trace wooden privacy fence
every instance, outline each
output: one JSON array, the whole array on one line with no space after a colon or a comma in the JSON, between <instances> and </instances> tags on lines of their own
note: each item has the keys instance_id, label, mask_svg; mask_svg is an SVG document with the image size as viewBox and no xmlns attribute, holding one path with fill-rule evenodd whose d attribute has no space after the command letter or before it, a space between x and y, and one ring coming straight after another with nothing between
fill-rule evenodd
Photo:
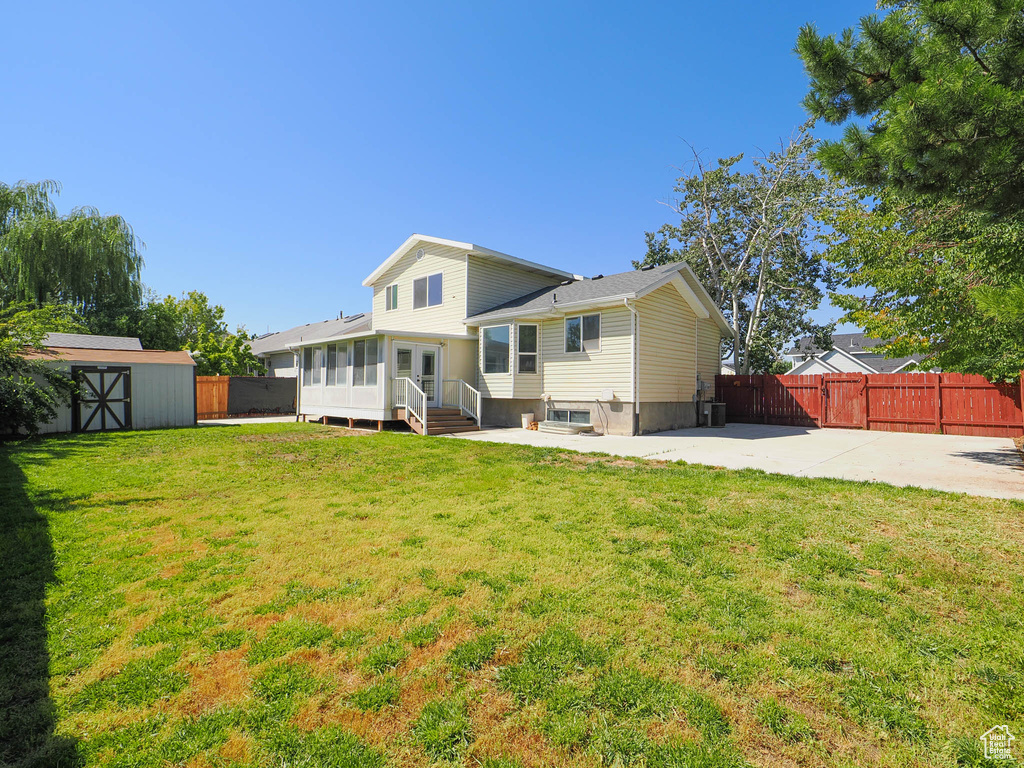
<instances>
[{"instance_id":1,"label":"wooden privacy fence","mask_svg":"<svg viewBox=\"0 0 1024 768\"><path fill-rule=\"evenodd\" d=\"M228 391L230 376L196 376L196 412L198 420L221 418L228 418Z\"/></svg>"},{"instance_id":2,"label":"wooden privacy fence","mask_svg":"<svg viewBox=\"0 0 1024 768\"><path fill-rule=\"evenodd\" d=\"M828 374L783 376L761 375L716 375L716 400L726 403L727 421L798 426L835 427L892 431L1004 437L1024 435L1024 375L1019 384L993 383L978 375L949 373L877 374L834 373Z\"/></svg>"},{"instance_id":3,"label":"wooden privacy fence","mask_svg":"<svg viewBox=\"0 0 1024 768\"><path fill-rule=\"evenodd\" d=\"M294 414L296 378L290 377L196 376L196 412L198 420L271 414Z\"/></svg>"}]
</instances>

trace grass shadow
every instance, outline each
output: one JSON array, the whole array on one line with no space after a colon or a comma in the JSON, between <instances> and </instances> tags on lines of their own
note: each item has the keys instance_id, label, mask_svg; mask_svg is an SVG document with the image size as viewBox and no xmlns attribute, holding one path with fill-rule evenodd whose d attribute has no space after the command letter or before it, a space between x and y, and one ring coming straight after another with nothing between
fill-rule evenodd
<instances>
[{"instance_id":1,"label":"grass shadow","mask_svg":"<svg viewBox=\"0 0 1024 768\"><path fill-rule=\"evenodd\" d=\"M49 657L47 641L46 589L55 579L54 552L47 520L28 494L25 475L11 458L12 445L0 445L0 765L21 767L48 766L70 768L81 765L76 740L55 734L56 712L49 690Z\"/></svg>"}]
</instances>

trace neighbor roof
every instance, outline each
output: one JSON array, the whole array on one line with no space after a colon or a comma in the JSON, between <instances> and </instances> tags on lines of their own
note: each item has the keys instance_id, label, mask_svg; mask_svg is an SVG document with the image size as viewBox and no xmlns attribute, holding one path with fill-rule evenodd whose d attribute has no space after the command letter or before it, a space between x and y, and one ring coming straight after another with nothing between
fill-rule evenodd
<instances>
[{"instance_id":1,"label":"neighbor roof","mask_svg":"<svg viewBox=\"0 0 1024 768\"><path fill-rule=\"evenodd\" d=\"M834 334L832 338L834 348L839 348L849 353L854 354L871 349L886 342L887 340L868 337L865 333ZM795 346L786 352L787 355L806 354L819 354L824 351L815 345L811 336L805 336L797 341Z\"/></svg>"},{"instance_id":2,"label":"neighbor roof","mask_svg":"<svg viewBox=\"0 0 1024 768\"><path fill-rule=\"evenodd\" d=\"M274 352L289 351L289 345L305 340L329 338L367 330L371 327L372 313L368 312L349 316L339 319L310 323L279 332L266 334L248 343L254 355L262 355Z\"/></svg>"},{"instance_id":3,"label":"neighbor roof","mask_svg":"<svg viewBox=\"0 0 1024 768\"><path fill-rule=\"evenodd\" d=\"M418 234L413 234L363 281L363 286L370 286L382 275L417 244L421 242L441 245L458 249L482 258L514 264L526 270L563 279L570 279L574 277L572 273L562 270L519 258L475 244Z\"/></svg>"},{"instance_id":4,"label":"neighbor roof","mask_svg":"<svg viewBox=\"0 0 1024 768\"><path fill-rule=\"evenodd\" d=\"M466 318L468 323L476 325L489 320L515 316L537 314L553 310L567 309L573 305L583 305L619 299L637 298L679 276L684 280L720 327L728 328L727 322L716 305L684 262L677 262L651 268L581 279L538 290Z\"/></svg>"},{"instance_id":5,"label":"neighbor roof","mask_svg":"<svg viewBox=\"0 0 1024 768\"><path fill-rule=\"evenodd\" d=\"M864 333L833 334L833 349L838 349L880 373L890 373L898 371L907 365L918 360L916 356L890 358L872 350L889 340L869 337ZM796 345L783 354L794 356L800 355L815 356L830 350L823 350L817 347L809 335L797 341Z\"/></svg>"},{"instance_id":6,"label":"neighbor roof","mask_svg":"<svg viewBox=\"0 0 1024 768\"><path fill-rule=\"evenodd\" d=\"M49 347L56 347L68 349L124 350L142 350L143 348L139 338L131 337L123 337L83 334L59 333L48 333L44 339L44 344Z\"/></svg>"}]
</instances>

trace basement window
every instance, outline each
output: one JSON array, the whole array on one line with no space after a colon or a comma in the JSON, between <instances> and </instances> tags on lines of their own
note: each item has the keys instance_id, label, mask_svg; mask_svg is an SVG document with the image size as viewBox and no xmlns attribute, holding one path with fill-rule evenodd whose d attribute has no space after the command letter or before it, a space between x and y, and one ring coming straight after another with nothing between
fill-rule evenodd
<instances>
[{"instance_id":1,"label":"basement window","mask_svg":"<svg viewBox=\"0 0 1024 768\"><path fill-rule=\"evenodd\" d=\"M546 421L587 425L591 425L591 416L589 410L553 409L547 409Z\"/></svg>"}]
</instances>

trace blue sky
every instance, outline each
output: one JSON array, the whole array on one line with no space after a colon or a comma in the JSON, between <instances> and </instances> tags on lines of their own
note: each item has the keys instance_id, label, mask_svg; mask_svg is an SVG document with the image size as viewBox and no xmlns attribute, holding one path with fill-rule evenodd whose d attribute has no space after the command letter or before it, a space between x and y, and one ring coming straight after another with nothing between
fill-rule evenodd
<instances>
[{"instance_id":1,"label":"blue sky","mask_svg":"<svg viewBox=\"0 0 1024 768\"><path fill-rule=\"evenodd\" d=\"M161 295L199 289L226 308L229 321L259 333L368 309L371 295L360 281L413 231L462 240L587 274L621 272L644 253L643 234L670 219L667 200L692 143L712 158L772 146L805 118L799 103L807 84L793 46L800 24L810 21L835 32L874 8L869 2L807 2L781 3L236 3L17 3L5 8L5 69L0 126L0 180L55 178L63 183L60 210L86 204L126 217L146 244L144 282Z\"/></svg>"}]
</instances>

